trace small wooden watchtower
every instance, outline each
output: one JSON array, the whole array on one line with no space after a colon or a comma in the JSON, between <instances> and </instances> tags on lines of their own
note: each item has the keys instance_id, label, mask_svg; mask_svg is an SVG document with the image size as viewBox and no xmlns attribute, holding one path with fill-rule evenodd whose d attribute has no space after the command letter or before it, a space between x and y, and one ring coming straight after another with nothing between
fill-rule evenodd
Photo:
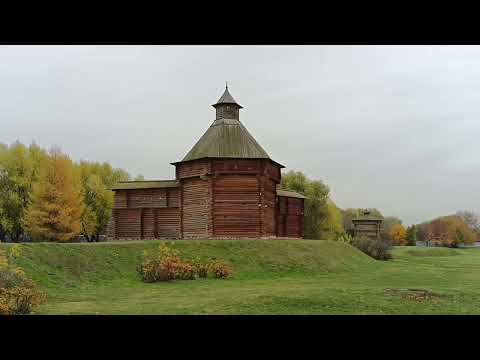
<instances>
[{"instance_id":1,"label":"small wooden watchtower","mask_svg":"<svg viewBox=\"0 0 480 360\"><path fill-rule=\"evenodd\" d=\"M382 218L373 216L370 211L366 208L361 216L352 220L354 227L354 236L366 236L370 238L380 238L383 220Z\"/></svg>"}]
</instances>

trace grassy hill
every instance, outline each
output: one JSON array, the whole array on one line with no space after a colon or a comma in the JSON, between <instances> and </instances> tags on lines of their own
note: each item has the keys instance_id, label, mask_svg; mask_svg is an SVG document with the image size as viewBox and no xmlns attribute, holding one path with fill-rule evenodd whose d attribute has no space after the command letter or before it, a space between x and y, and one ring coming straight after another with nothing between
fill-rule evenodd
<instances>
[{"instance_id":1,"label":"grassy hill","mask_svg":"<svg viewBox=\"0 0 480 360\"><path fill-rule=\"evenodd\" d=\"M198 257L203 260L214 259L223 259L233 266L235 273L234 277L239 279L277 275L282 273L329 272L353 270L363 266L374 265L375 261L354 248L343 243L327 241L289 240L190 240L188 241L165 241L169 246L180 251L181 255L188 259ZM71 244L48 243L30 244L21 244L23 255L17 262L33 280L44 287L71 286L82 286L109 281L124 280L137 281L136 266L141 262L143 250L154 251L162 241L137 241L133 242L118 242Z\"/></svg>"},{"instance_id":2,"label":"grassy hill","mask_svg":"<svg viewBox=\"0 0 480 360\"><path fill-rule=\"evenodd\" d=\"M343 243L327 241L299 240L200 240L167 242L187 258L224 259L234 267L234 278L227 280L203 279L170 283L145 284L141 281L135 271L145 249L154 250L161 241L150 241L86 244L63 244L49 243L21 245L23 256L16 261L49 295L49 301L39 309L39 313L52 314L339 314L480 313L477 300L480 295L480 249L440 249L403 247L395 249L393 261L385 262L375 261L352 247ZM432 295L426 299L411 297L406 288L423 289ZM12 245L0 244L3 248Z\"/></svg>"}]
</instances>

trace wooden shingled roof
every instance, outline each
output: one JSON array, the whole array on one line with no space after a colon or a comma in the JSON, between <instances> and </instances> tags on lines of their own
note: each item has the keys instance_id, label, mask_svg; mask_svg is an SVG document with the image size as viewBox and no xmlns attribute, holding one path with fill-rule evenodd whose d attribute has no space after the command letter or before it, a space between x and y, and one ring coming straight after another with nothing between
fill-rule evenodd
<instances>
[{"instance_id":1,"label":"wooden shingled roof","mask_svg":"<svg viewBox=\"0 0 480 360\"><path fill-rule=\"evenodd\" d=\"M222 116L216 119L198 141L180 162L196 160L203 158L226 158L249 159L268 159L272 161L267 153L254 138L240 121L237 114L236 118L227 118ZM223 104L232 104L241 108L230 93L227 86L223 94L214 106L215 108ZM173 164L179 163L175 161ZM278 164L282 167L284 165Z\"/></svg>"},{"instance_id":2,"label":"wooden shingled roof","mask_svg":"<svg viewBox=\"0 0 480 360\"><path fill-rule=\"evenodd\" d=\"M239 158L262 159L271 159L266 152L247 130L239 120L235 119L217 119L213 123L193 147L182 160L182 162L204 158Z\"/></svg>"},{"instance_id":3,"label":"wooden shingled roof","mask_svg":"<svg viewBox=\"0 0 480 360\"><path fill-rule=\"evenodd\" d=\"M165 188L179 187L178 181L174 180L155 180L151 181L122 181L115 184L110 190L121 190L142 189Z\"/></svg>"},{"instance_id":4,"label":"wooden shingled roof","mask_svg":"<svg viewBox=\"0 0 480 360\"><path fill-rule=\"evenodd\" d=\"M277 189L276 194L277 192L277 196L288 197L297 198L306 199L308 198L301 194L296 192L283 190Z\"/></svg>"},{"instance_id":5,"label":"wooden shingled roof","mask_svg":"<svg viewBox=\"0 0 480 360\"><path fill-rule=\"evenodd\" d=\"M359 221L383 221L383 218L376 216L372 215L370 211L366 210L365 210L362 215L352 219L352 222Z\"/></svg>"},{"instance_id":6,"label":"wooden shingled roof","mask_svg":"<svg viewBox=\"0 0 480 360\"><path fill-rule=\"evenodd\" d=\"M228 86L227 85L223 94L217 102L217 103L211 106L216 107L220 104L234 104L238 106L240 108L242 108L242 106L238 104L228 90Z\"/></svg>"}]
</instances>

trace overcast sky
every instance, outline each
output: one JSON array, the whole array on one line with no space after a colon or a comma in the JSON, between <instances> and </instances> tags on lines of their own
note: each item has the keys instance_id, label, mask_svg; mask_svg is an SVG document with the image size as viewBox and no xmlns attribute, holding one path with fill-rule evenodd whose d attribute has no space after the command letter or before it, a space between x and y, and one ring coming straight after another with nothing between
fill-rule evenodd
<instances>
[{"instance_id":1,"label":"overcast sky","mask_svg":"<svg viewBox=\"0 0 480 360\"><path fill-rule=\"evenodd\" d=\"M43 147L58 145L75 160L81 159L106 161L135 175L141 173L148 179L174 179L174 167L169 164L182 158L211 124L216 114L211 106L221 95L228 79L230 92L243 107L239 118L273 159L291 169L303 171L310 177L323 180L331 189L331 197L339 207L376 207L385 215L399 216L407 225L465 209L480 211L480 47L476 46L0 46L0 142L10 143L16 140L27 143L34 140Z\"/></svg>"}]
</instances>

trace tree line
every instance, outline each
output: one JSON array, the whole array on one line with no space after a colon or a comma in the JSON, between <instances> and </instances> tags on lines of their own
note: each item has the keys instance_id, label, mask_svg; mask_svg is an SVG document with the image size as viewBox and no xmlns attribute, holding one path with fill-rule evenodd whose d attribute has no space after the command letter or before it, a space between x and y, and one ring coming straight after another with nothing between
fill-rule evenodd
<instances>
[{"instance_id":1,"label":"tree line","mask_svg":"<svg viewBox=\"0 0 480 360\"><path fill-rule=\"evenodd\" d=\"M80 234L86 237L88 241L98 240L99 235L105 233L113 204L113 192L109 189L119 181L131 180L131 176L126 170L115 168L105 162L82 161L74 162L58 148L54 147L48 151L33 143L27 146L18 141L10 145L0 144L0 241L67 241ZM298 171L290 171L282 175L280 187L284 189L298 192L306 196L304 212L304 237L310 239L336 240L345 234L353 234L353 226L352 219L360 216L365 209L361 208L339 209L331 199L329 187L321 180L310 179ZM369 209L371 215L383 218L383 237L394 244L399 245L414 244L416 240L447 246L457 246L463 243L471 243L480 238L480 216L474 212L464 211L405 228L399 218L391 216L383 216L379 209ZM143 175L138 175L134 180L144 180Z\"/></svg>"},{"instance_id":2,"label":"tree line","mask_svg":"<svg viewBox=\"0 0 480 360\"><path fill-rule=\"evenodd\" d=\"M33 143L27 146L17 141L11 145L0 144L0 241L68 241L80 233L90 241L98 240L98 236L104 233L108 223L113 202L113 192L109 189L117 182L131 179L130 173L122 169L114 168L109 164L89 161L74 162L58 148L54 147L48 151Z\"/></svg>"},{"instance_id":3,"label":"tree line","mask_svg":"<svg viewBox=\"0 0 480 360\"><path fill-rule=\"evenodd\" d=\"M304 212L304 237L310 239L316 239L337 240L345 234L354 235L352 219L360 217L366 209L362 208L339 209L330 198L330 188L320 180L309 179L301 172L292 170L282 175L281 188L298 192L306 196ZM471 211L460 211L453 215L444 216L419 224L414 224L405 228L400 218L393 216L384 216L377 208L369 208L371 216L382 218L382 240L395 245L415 245L417 241L422 241L428 244L453 247L463 244L471 244L476 241L480 241L480 215Z\"/></svg>"}]
</instances>

